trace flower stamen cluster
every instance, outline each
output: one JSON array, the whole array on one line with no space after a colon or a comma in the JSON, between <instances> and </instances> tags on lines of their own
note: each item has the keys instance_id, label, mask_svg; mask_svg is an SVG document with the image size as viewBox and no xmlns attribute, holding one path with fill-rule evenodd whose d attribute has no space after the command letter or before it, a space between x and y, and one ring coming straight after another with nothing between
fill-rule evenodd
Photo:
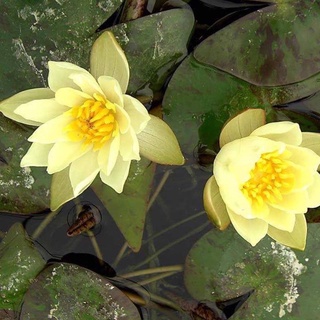
<instances>
[{"instance_id":1,"label":"flower stamen cluster","mask_svg":"<svg viewBox=\"0 0 320 320\"><path fill-rule=\"evenodd\" d=\"M65 113L75 119L69 123L65 128L71 141L82 141L85 146L93 143L93 150L98 150L102 148L107 141L119 134L119 127L115 117L116 113L115 105L100 95L94 94L92 99L88 99L80 106L75 106Z\"/></svg>"},{"instance_id":2,"label":"flower stamen cluster","mask_svg":"<svg viewBox=\"0 0 320 320\"><path fill-rule=\"evenodd\" d=\"M257 209L261 208L265 202L270 203L275 203L278 201L283 199L283 194L286 194L291 191L294 185L294 175L291 171L292 164L286 159L290 158L291 154L288 150L283 151L280 155L279 151L270 152L262 154L260 158L256 163L254 168L250 172L250 179L242 185L241 190L251 204Z\"/></svg>"}]
</instances>

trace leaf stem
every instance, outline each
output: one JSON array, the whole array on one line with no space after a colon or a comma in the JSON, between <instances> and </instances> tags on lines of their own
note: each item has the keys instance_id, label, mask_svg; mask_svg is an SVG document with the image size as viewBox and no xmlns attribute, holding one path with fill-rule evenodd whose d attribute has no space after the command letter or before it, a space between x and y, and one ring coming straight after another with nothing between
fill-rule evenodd
<instances>
[{"instance_id":1,"label":"leaf stem","mask_svg":"<svg viewBox=\"0 0 320 320\"><path fill-rule=\"evenodd\" d=\"M124 274L119 275L124 278L129 278L141 276L150 274L159 273L178 272L184 271L183 270L183 265L174 265L170 266L167 266L151 268L140 270Z\"/></svg>"}]
</instances>

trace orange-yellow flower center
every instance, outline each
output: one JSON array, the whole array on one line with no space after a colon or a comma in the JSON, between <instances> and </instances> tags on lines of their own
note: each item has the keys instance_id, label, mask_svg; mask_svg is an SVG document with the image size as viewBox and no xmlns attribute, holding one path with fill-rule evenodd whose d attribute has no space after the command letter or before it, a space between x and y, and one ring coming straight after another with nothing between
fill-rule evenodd
<instances>
[{"instance_id":1,"label":"orange-yellow flower center","mask_svg":"<svg viewBox=\"0 0 320 320\"><path fill-rule=\"evenodd\" d=\"M291 163L287 160L292 154L286 149L281 155L278 151L270 152L262 154L259 160L255 163L255 167L250 172L250 179L243 184L241 189L243 193L249 200L251 204L257 208L262 207L266 203L275 203L278 201L282 200L284 194L288 193L294 187L294 176Z\"/></svg>"},{"instance_id":2,"label":"orange-yellow flower center","mask_svg":"<svg viewBox=\"0 0 320 320\"><path fill-rule=\"evenodd\" d=\"M75 119L65 128L71 141L83 141L84 145L93 144L94 151L100 149L108 140L117 135L119 130L115 115L116 115L116 110L115 105L100 95L98 94L94 94L92 99L88 99L80 106L74 106L67 112Z\"/></svg>"}]
</instances>

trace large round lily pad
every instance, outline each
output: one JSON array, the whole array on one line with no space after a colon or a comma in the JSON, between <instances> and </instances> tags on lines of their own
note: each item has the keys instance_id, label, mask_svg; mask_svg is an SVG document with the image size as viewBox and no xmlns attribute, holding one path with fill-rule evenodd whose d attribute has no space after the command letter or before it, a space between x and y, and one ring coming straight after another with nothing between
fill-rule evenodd
<instances>
[{"instance_id":1,"label":"large round lily pad","mask_svg":"<svg viewBox=\"0 0 320 320\"><path fill-rule=\"evenodd\" d=\"M141 318L137 308L122 291L115 287L105 278L87 269L72 264L64 263L56 263L49 266L42 271L31 285L25 296L21 311L20 319L24 320L29 319L51 319L68 320L72 319L85 320L112 320L116 319L131 320L137 320Z\"/></svg>"},{"instance_id":2,"label":"large round lily pad","mask_svg":"<svg viewBox=\"0 0 320 320\"><path fill-rule=\"evenodd\" d=\"M308 230L307 246L305 251L296 251L275 242L267 237L253 247L244 240L231 228L226 231L212 230L200 239L190 251L186 260L185 271L185 284L190 294L198 300L215 300L224 301L235 298L253 291L249 298L232 317L232 319L243 320L257 319L261 320L280 319L296 320L301 319L317 319L320 311L319 297L320 293L319 283L320 279L320 271L319 266L320 254L318 249L320 237L319 230L319 224L310 224Z\"/></svg>"},{"instance_id":3,"label":"large round lily pad","mask_svg":"<svg viewBox=\"0 0 320 320\"><path fill-rule=\"evenodd\" d=\"M256 85L271 86L277 86L290 84L302 81L320 72L320 60L318 50L320 38L320 26L319 21L320 5L319 1L309 0L290 1L276 0L271 5L250 13L219 31L201 43L195 51L195 58L201 62L218 68Z\"/></svg>"}]
</instances>

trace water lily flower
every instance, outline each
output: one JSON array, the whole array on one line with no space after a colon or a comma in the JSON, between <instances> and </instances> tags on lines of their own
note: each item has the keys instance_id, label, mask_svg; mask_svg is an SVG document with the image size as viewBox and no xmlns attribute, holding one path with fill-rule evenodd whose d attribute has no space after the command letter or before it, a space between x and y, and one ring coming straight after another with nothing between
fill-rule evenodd
<instances>
[{"instance_id":1,"label":"water lily flower","mask_svg":"<svg viewBox=\"0 0 320 320\"><path fill-rule=\"evenodd\" d=\"M119 193L122 193L132 160L140 160L140 155L161 164L181 165L185 162L175 136L171 130L162 120L149 114L144 106L136 99L126 94L129 80L129 67L125 55L111 32L104 32L96 41L93 46L90 59L90 72L69 62L49 62L48 88L39 88L23 91L7 99L0 104L0 111L6 116L16 121L38 127L28 139L33 144L21 161L21 166L46 166L49 174L59 176L59 181L67 181L72 187L72 194L69 198L76 197L88 188L98 174L103 182ZM55 209L68 199L51 199L51 208ZM55 187L64 189L63 183Z\"/></svg>"},{"instance_id":2,"label":"water lily flower","mask_svg":"<svg viewBox=\"0 0 320 320\"><path fill-rule=\"evenodd\" d=\"M213 175L208 181L204 190L204 205L209 218L215 224L222 230L228 226L230 221L238 233L254 247L267 234L272 238L282 244L295 248L303 250L306 243L307 227L305 214L309 208L314 208L320 206L320 176L317 170L320 164L320 134L314 133L301 132L299 124L288 121L277 122L265 124L265 112L261 109L249 109L228 122L223 129L220 136L220 143L221 149L215 159L213 167Z\"/></svg>"}]
</instances>

